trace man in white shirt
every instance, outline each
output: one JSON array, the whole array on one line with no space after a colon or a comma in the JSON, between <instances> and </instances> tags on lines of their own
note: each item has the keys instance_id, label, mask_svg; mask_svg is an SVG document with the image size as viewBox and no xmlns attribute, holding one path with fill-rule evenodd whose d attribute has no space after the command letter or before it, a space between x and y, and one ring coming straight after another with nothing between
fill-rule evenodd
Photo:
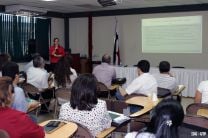
<instances>
[{"instance_id":1,"label":"man in white shirt","mask_svg":"<svg viewBox=\"0 0 208 138\"><path fill-rule=\"evenodd\" d=\"M111 57L107 54L104 54L102 58L102 64L97 66L93 69L93 73L97 79L98 81L103 83L108 87L112 86L111 85L112 79L115 79L116 77L116 72L114 67L110 65L111 61Z\"/></svg>"},{"instance_id":2,"label":"man in white shirt","mask_svg":"<svg viewBox=\"0 0 208 138\"><path fill-rule=\"evenodd\" d=\"M204 103L208 104L208 80L204 81L202 81L199 85L197 91L196 89L195 98L195 103Z\"/></svg>"},{"instance_id":3,"label":"man in white shirt","mask_svg":"<svg viewBox=\"0 0 208 138\"><path fill-rule=\"evenodd\" d=\"M23 72L27 72L27 70L31 67L33 67L33 60L36 56L40 56L40 54L38 53L33 53L35 54L31 54L32 60L24 66L23 70L25 71Z\"/></svg>"},{"instance_id":4,"label":"man in white shirt","mask_svg":"<svg viewBox=\"0 0 208 138\"><path fill-rule=\"evenodd\" d=\"M122 92L120 96L118 95L120 94L116 93L117 98L121 100L123 100L125 95L138 94L142 94L153 98L153 100L157 100L157 83L155 78L150 74L149 75L150 63L146 60L142 60L137 63L138 70L138 74L139 76L131 82L129 86L125 89L126 93L124 92ZM122 98L121 96L122 94Z\"/></svg>"},{"instance_id":5,"label":"man in white shirt","mask_svg":"<svg viewBox=\"0 0 208 138\"><path fill-rule=\"evenodd\" d=\"M47 88L48 88L48 79L49 75L45 69L44 68L45 65L44 60L41 56L36 56L33 60L33 67L31 67L27 70L26 74L27 72L27 82L33 85L39 89L40 90Z\"/></svg>"},{"instance_id":6,"label":"man in white shirt","mask_svg":"<svg viewBox=\"0 0 208 138\"><path fill-rule=\"evenodd\" d=\"M175 77L172 76L169 71L170 71L170 63L167 61L161 61L159 64L159 69L160 73L159 74L155 74L154 76L157 81L158 87L170 90L172 92L174 92L176 90L177 86L176 80Z\"/></svg>"}]
</instances>

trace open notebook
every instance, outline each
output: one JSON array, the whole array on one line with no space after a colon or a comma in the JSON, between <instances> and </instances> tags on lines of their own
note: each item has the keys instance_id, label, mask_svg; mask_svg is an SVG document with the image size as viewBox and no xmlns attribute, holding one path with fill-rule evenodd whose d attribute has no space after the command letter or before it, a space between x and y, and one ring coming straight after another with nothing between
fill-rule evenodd
<instances>
[{"instance_id":1,"label":"open notebook","mask_svg":"<svg viewBox=\"0 0 208 138\"><path fill-rule=\"evenodd\" d=\"M112 120L112 126L116 126L117 127L125 123L128 123L130 120L130 118L122 114L116 112L110 111L108 111L109 114Z\"/></svg>"}]
</instances>

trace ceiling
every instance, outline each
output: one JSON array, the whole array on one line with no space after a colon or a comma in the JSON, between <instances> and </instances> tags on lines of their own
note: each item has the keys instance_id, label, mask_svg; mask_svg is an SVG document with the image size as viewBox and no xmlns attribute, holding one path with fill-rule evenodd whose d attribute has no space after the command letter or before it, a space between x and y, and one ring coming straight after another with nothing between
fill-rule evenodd
<instances>
[{"instance_id":1,"label":"ceiling","mask_svg":"<svg viewBox=\"0 0 208 138\"><path fill-rule=\"evenodd\" d=\"M52 1L32 0L0 0L0 5L6 5L4 6L13 5L21 5L30 6L34 7L43 8L49 11L65 13L81 12L90 11L110 10L122 9L139 8L151 7L170 6L184 5L197 4L208 4L208 0L118 0L122 2L115 6L106 7L102 7L97 1L98 0L60 0Z\"/></svg>"}]
</instances>

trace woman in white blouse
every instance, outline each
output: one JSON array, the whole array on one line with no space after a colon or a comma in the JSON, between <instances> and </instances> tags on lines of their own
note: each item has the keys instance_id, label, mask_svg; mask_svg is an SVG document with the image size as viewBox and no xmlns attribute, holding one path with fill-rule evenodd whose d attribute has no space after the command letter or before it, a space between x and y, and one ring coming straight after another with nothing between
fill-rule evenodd
<instances>
[{"instance_id":1,"label":"woman in white blouse","mask_svg":"<svg viewBox=\"0 0 208 138\"><path fill-rule=\"evenodd\" d=\"M91 74L83 74L78 77L74 82L72 86L71 97L70 102L66 103L61 106L60 112L59 119L66 121L72 121L80 124L88 128L94 137L98 134L98 133L111 126L111 121L112 121L107 111L106 102L97 98L96 93L96 78Z\"/></svg>"}]
</instances>

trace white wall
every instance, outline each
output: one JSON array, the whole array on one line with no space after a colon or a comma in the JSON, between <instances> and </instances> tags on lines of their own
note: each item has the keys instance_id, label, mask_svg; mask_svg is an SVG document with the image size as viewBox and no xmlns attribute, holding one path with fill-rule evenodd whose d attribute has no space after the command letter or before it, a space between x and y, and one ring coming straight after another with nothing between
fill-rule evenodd
<instances>
[{"instance_id":1,"label":"white wall","mask_svg":"<svg viewBox=\"0 0 208 138\"><path fill-rule=\"evenodd\" d=\"M207 63L208 55L208 12L194 12L176 13L156 14L134 15L117 16L119 26L120 50L122 63L126 65L132 65L137 64L138 60L143 59L148 59L152 66L158 66L158 63L162 60L169 60L172 66L184 66L187 68L199 68L208 69L208 61ZM149 54L145 53L145 54L141 52L141 18L156 17L174 16L195 15L199 15L203 15L203 43L202 41L203 48L203 52L200 54L194 53L196 54L177 54L171 53L165 54ZM93 17L93 57L99 60L104 53L108 53L112 56L113 50L115 23L115 16L108 16L106 17ZM88 27L87 18L77 18L79 19L73 18L75 19L70 19L70 47L72 47L72 51L76 49L76 52L87 53L87 51Z\"/></svg>"},{"instance_id":2,"label":"white wall","mask_svg":"<svg viewBox=\"0 0 208 138\"><path fill-rule=\"evenodd\" d=\"M69 19L69 45L72 51L72 53L80 53L82 57L83 56L88 54L88 18L72 18L74 19Z\"/></svg>"},{"instance_id":3,"label":"white wall","mask_svg":"<svg viewBox=\"0 0 208 138\"><path fill-rule=\"evenodd\" d=\"M59 42L61 46L65 47L64 42L65 42L64 33L64 19L60 18L51 18L51 45L53 44L53 40L56 36L57 37L59 38Z\"/></svg>"}]
</instances>

